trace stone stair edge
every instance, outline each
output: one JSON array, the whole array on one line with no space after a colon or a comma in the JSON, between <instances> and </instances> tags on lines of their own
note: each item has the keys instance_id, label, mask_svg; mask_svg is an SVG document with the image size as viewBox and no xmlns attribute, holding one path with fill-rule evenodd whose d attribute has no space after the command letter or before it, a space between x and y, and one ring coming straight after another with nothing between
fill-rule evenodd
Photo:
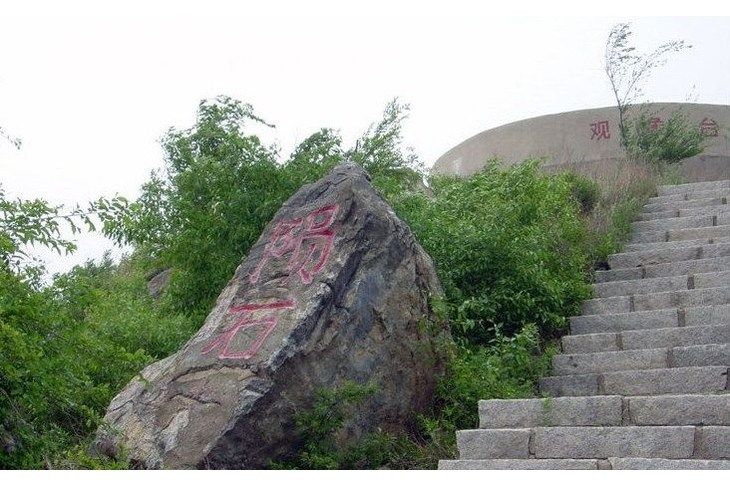
<instances>
[{"instance_id":1,"label":"stone stair edge","mask_svg":"<svg viewBox=\"0 0 730 487\"><path fill-rule=\"evenodd\" d=\"M730 205L720 203L718 204L711 204L706 206L702 206L686 208L682 208L654 211L641 211L636 216L634 222L655 221L665 221L671 219L699 216L712 216L730 212Z\"/></svg>"},{"instance_id":2,"label":"stone stair edge","mask_svg":"<svg viewBox=\"0 0 730 487\"><path fill-rule=\"evenodd\" d=\"M666 262L630 267L601 270L596 271L594 275L594 283L613 282L617 280L639 280L648 278L676 276L692 272L696 272L697 269L705 270L710 269L715 270L720 269L725 270L730 268L730 256L722 256L718 257L713 257L674 262Z\"/></svg>"},{"instance_id":3,"label":"stone stair edge","mask_svg":"<svg viewBox=\"0 0 730 487\"><path fill-rule=\"evenodd\" d=\"M687 209L694 208L701 208L720 205L725 205L728 201L728 197L707 197L698 199L669 201L647 202L642 208L642 212L646 213Z\"/></svg>"},{"instance_id":4,"label":"stone stair edge","mask_svg":"<svg viewBox=\"0 0 730 487\"><path fill-rule=\"evenodd\" d=\"M629 243L624 246L621 252L617 252L611 256L618 255L623 253L656 251L669 250L677 250L689 247L695 247L707 245L730 243L730 236L710 237L700 239L680 240L665 241L644 243Z\"/></svg>"},{"instance_id":5,"label":"stone stair edge","mask_svg":"<svg viewBox=\"0 0 730 487\"><path fill-rule=\"evenodd\" d=\"M664 248L657 248L641 250L632 250L616 253L608 256L607 260L611 270L615 270L661 264L678 264L681 262L700 260L711 258L718 258L730 256L730 242L721 241L716 243L711 243ZM707 227L715 229L720 227Z\"/></svg>"},{"instance_id":6,"label":"stone stair edge","mask_svg":"<svg viewBox=\"0 0 730 487\"><path fill-rule=\"evenodd\" d=\"M722 188L707 189L684 192L664 194L653 196L647 199L647 204L680 201L685 201L709 198L721 198L730 196L730 187L720 187Z\"/></svg>"},{"instance_id":7,"label":"stone stair edge","mask_svg":"<svg viewBox=\"0 0 730 487\"><path fill-rule=\"evenodd\" d=\"M626 330L607 332L577 334L563 336L561 340L562 353L589 353L593 351L617 351L658 348L669 348L677 346L686 346L710 344L730 343L730 323L726 324L714 324L690 326L679 326L660 328L649 328L634 330ZM660 346L647 346L663 343L669 344Z\"/></svg>"},{"instance_id":8,"label":"stone stair edge","mask_svg":"<svg viewBox=\"0 0 730 487\"><path fill-rule=\"evenodd\" d=\"M652 243L689 240L701 238L722 238L730 236L730 223L729 225L723 217L722 224L690 228L677 228L662 230L634 231L628 244Z\"/></svg>"},{"instance_id":9,"label":"stone stair edge","mask_svg":"<svg viewBox=\"0 0 730 487\"><path fill-rule=\"evenodd\" d=\"M637 228L632 225L631 239L626 243L633 244L659 242L663 240L647 240L645 237L659 235L667 241L675 241L688 240L680 236L687 232L691 232L710 237L723 230L727 230L730 225L730 213L724 213L719 216L705 217L687 217L694 219L703 219L705 224L699 224L695 226L679 227L665 227L664 229L648 228ZM725 235L718 235L721 237ZM678 236L682 238L675 238Z\"/></svg>"},{"instance_id":10,"label":"stone stair edge","mask_svg":"<svg viewBox=\"0 0 730 487\"><path fill-rule=\"evenodd\" d=\"M729 455L726 439L730 434L730 426L565 426L522 428L461 430L457 434L457 444L461 459L571 458L648 457L683 459L726 459Z\"/></svg>"},{"instance_id":11,"label":"stone stair edge","mask_svg":"<svg viewBox=\"0 0 730 487\"><path fill-rule=\"evenodd\" d=\"M601 373L628 370L645 370L702 366L730 366L730 343L710 343L696 345L654 348L591 352L583 353L563 353L552 356L552 377L591 373Z\"/></svg>"},{"instance_id":12,"label":"stone stair edge","mask_svg":"<svg viewBox=\"0 0 730 487\"><path fill-rule=\"evenodd\" d=\"M438 470L701 470L730 470L730 460L681 459L645 458L632 458L610 457L606 459L512 459L468 460L455 459L447 460L439 460Z\"/></svg>"},{"instance_id":13,"label":"stone stair edge","mask_svg":"<svg viewBox=\"0 0 730 487\"><path fill-rule=\"evenodd\" d=\"M618 280L606 282L593 283L594 298L601 298L642 294L651 294L653 289L662 288L667 290L663 292L696 289L701 289L719 286L713 284L717 282L730 282L730 269L706 272L694 272L682 275L654 277L640 279ZM604 294L609 292L612 294Z\"/></svg>"},{"instance_id":14,"label":"stone stair edge","mask_svg":"<svg viewBox=\"0 0 730 487\"><path fill-rule=\"evenodd\" d=\"M614 371L607 372L543 377L539 381L539 388L543 395L555 397L593 395L653 395L706 393L725 392L728 387L728 366L692 366L684 367Z\"/></svg>"},{"instance_id":15,"label":"stone stair edge","mask_svg":"<svg viewBox=\"0 0 730 487\"><path fill-rule=\"evenodd\" d=\"M679 328L730 324L730 305L725 304L721 305L699 306L679 308L668 308L644 311L622 312L611 314L593 314L569 317L571 336L602 333L616 333L628 331L635 331L670 328Z\"/></svg>"},{"instance_id":16,"label":"stone stair edge","mask_svg":"<svg viewBox=\"0 0 730 487\"><path fill-rule=\"evenodd\" d=\"M652 293L592 298L584 301L582 305L582 316L613 314L617 311L622 312L647 311L665 309L673 309L730 304L730 285L728 286L718 286Z\"/></svg>"},{"instance_id":17,"label":"stone stair edge","mask_svg":"<svg viewBox=\"0 0 730 487\"><path fill-rule=\"evenodd\" d=\"M687 189L696 188L702 188L707 187L718 188L730 187L730 179L719 179L721 180L705 181L693 182L674 184L657 185L657 190L658 194L676 193L680 193Z\"/></svg>"}]
</instances>

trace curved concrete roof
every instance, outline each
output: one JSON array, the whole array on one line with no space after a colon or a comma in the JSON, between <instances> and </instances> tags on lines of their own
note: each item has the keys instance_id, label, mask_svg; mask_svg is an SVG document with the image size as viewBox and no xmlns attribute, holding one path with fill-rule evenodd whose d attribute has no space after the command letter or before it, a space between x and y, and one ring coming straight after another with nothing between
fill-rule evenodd
<instances>
[{"instance_id":1,"label":"curved concrete roof","mask_svg":"<svg viewBox=\"0 0 730 487\"><path fill-rule=\"evenodd\" d=\"M513 164L529 158L547 158L546 166L580 162L590 162L624 157L618 130L618 113L616 107L603 107L542 116L518 121L482 132L466 140L448 151L437 160L432 168L432 172L465 176L480 170L489 159L498 158L506 164ZM730 155L730 106L686 103L654 103L646 106L650 113L655 114L658 124L673 112L679 109L708 135L708 145L703 155L712 158L720 157L727 166Z\"/></svg>"}]
</instances>

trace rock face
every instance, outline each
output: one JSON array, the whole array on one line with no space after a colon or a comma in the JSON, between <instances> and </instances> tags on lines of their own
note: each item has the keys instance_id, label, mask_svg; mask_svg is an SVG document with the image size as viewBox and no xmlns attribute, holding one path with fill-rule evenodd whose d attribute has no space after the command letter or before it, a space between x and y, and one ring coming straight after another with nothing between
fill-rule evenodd
<instances>
[{"instance_id":1,"label":"rock face","mask_svg":"<svg viewBox=\"0 0 730 487\"><path fill-rule=\"evenodd\" d=\"M153 299L158 299L162 294L169 284L172 273L172 269L164 269L157 272L150 277L147 284L148 292Z\"/></svg>"},{"instance_id":2,"label":"rock face","mask_svg":"<svg viewBox=\"0 0 730 487\"><path fill-rule=\"evenodd\" d=\"M408 228L373 189L366 174L355 165L343 164L315 184L304 186L281 208L223 291L199 332L174 355L148 366L110 404L105 419L109 426L100 429L95 446L98 451L115 456L122 448L137 466L148 468L265 468L270 460L284 458L298 447L293 415L311 405L317 389L336 387L346 381L375 384L378 392L361 404L339 440L348 441L379 428L391 432L405 429L416 413L430 406L436 377L442 365L439 342L448 337L448 330L432 313L428 301L441 293L431 259L418 244Z\"/></svg>"}]
</instances>

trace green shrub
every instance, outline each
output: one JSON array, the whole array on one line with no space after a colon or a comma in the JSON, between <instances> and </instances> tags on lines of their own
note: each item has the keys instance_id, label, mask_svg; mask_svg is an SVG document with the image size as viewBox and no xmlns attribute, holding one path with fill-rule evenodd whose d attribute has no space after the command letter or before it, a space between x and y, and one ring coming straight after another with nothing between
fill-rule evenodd
<instances>
[{"instance_id":1,"label":"green shrub","mask_svg":"<svg viewBox=\"0 0 730 487\"><path fill-rule=\"evenodd\" d=\"M665 120L661 121L653 115L643 112L634 118L626 122L626 147L630 154L651 163L675 163L685 158L700 154L704 149L706 137L702 135L699 127L694 126L682 112L676 110Z\"/></svg>"},{"instance_id":2,"label":"green shrub","mask_svg":"<svg viewBox=\"0 0 730 487\"><path fill-rule=\"evenodd\" d=\"M564 176L570 185L571 189L571 194L576 203L578 204L582 214L587 215L594 211L601 198L601 190L599 184L594 181L574 173L567 172Z\"/></svg>"},{"instance_id":3,"label":"green shrub","mask_svg":"<svg viewBox=\"0 0 730 487\"><path fill-rule=\"evenodd\" d=\"M313 407L296 415L297 431L301 447L297 455L286 461L272 463L271 467L279 469L414 469L435 468L439 459L453 456L455 448L455 437L453 428L443 428L441 421L427 417L420 417L421 430L415 435L396 434L378 431L367 434L358 440L344 444L338 439L346 421L354 416L357 405L377 391L374 386L348 382L336 389L321 389L316 395Z\"/></svg>"},{"instance_id":4,"label":"green shrub","mask_svg":"<svg viewBox=\"0 0 730 487\"><path fill-rule=\"evenodd\" d=\"M144 273L127 260L116 266L107 259L98 264L89 263L57 278L53 285L42 289L36 287L21 275L0 268L0 442L0 468L34 468L69 465L114 467L119 465L85 457L79 445L86 443L99 425L105 410L114 395L146 365L175 351L197 327L185 316L168 314L155 305L147 293Z\"/></svg>"},{"instance_id":5,"label":"green shrub","mask_svg":"<svg viewBox=\"0 0 730 487\"><path fill-rule=\"evenodd\" d=\"M573 178L563 175L553 176L541 174L538 161L528 161L506 169L493 164L469 178L435 177L431 179L431 195L413 192L391 199L397 211L409 224L421 243L434 260L451 309L452 330L456 336L472 344L486 345L494 336L495 327L500 327L506 335L515 334L526 324L535 323L543 336L552 336L566 328L565 317L577 312L580 302L590 295L587 279L586 226L573 195Z\"/></svg>"},{"instance_id":6,"label":"green shrub","mask_svg":"<svg viewBox=\"0 0 730 487\"><path fill-rule=\"evenodd\" d=\"M533 397L536 393L537 380L549 372L551 359L556 351L556 346L542 347L538 331L534 325L527 325L519 332L513 336L505 336L495 329L495 337L487 347L480 347L463 345L458 348L449 363L447 373L439 386L438 396L440 401L440 418L455 429L472 429L478 427L477 404L479 400L498 398L520 398Z\"/></svg>"},{"instance_id":7,"label":"green shrub","mask_svg":"<svg viewBox=\"0 0 730 487\"><path fill-rule=\"evenodd\" d=\"M279 467L319 469L333 469L342 468L343 458L343 453L336 443L336 432L342 428L351 409L359 405L362 401L376 392L376 388L372 385L363 385L352 382L346 382L336 389L320 389L316 394L312 407L295 415L297 431L302 443L302 450L294 463L274 465Z\"/></svg>"}]
</instances>

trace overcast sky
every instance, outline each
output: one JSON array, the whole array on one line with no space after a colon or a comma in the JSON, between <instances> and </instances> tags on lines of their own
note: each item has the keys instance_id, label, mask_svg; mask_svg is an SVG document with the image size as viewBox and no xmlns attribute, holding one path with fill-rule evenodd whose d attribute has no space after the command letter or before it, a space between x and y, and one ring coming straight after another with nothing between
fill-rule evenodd
<instances>
[{"instance_id":1,"label":"overcast sky","mask_svg":"<svg viewBox=\"0 0 730 487\"><path fill-rule=\"evenodd\" d=\"M23 141L21 151L0 143L0 182L11 196L42 197L54 203L72 204L118 193L133 198L151 170L163 164L158 139L169 126L187 127L192 123L198 101L224 93L252 104L259 115L277 127L260 132L268 142L279 142L284 157L298 142L321 127L338 128L348 144L378 119L386 103L396 95L413 108L405 130L406 139L427 165L451 147L477 132L516 120L556 112L611 105L612 99L602 65L606 36L615 22L632 21L637 47L649 48L669 39L684 39L695 47L676 56L647 83L647 97L652 100L730 104L730 18L506 18L451 12L451 16L406 17L366 16L259 16L240 11L209 16L105 17L64 13L63 17L0 15L0 125ZM58 258L44 252L50 271L63 271L112 245L98 237L83 236L75 256Z\"/></svg>"}]
</instances>

